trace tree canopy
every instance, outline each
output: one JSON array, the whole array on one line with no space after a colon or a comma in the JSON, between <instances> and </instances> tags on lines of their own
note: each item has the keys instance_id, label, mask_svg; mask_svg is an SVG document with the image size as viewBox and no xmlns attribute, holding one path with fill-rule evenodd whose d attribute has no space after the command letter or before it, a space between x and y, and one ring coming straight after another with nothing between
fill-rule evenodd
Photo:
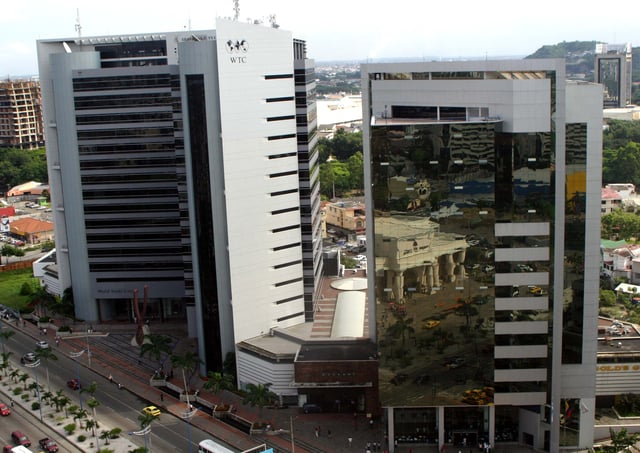
<instances>
[{"instance_id":1,"label":"tree canopy","mask_svg":"<svg viewBox=\"0 0 640 453\"><path fill-rule=\"evenodd\" d=\"M45 148L34 150L24 150L9 148L0 148L0 192L4 192L8 187L10 188L28 181L36 181L44 183L48 183L48 178L46 156Z\"/></svg>"}]
</instances>

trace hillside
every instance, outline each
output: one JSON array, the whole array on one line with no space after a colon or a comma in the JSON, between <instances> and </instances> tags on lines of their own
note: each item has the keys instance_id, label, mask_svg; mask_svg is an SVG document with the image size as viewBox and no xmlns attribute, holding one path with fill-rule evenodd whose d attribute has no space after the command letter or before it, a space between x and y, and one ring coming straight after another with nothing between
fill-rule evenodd
<instances>
[{"instance_id":1,"label":"hillside","mask_svg":"<svg viewBox=\"0 0 640 453\"><path fill-rule=\"evenodd\" d=\"M594 77L595 53L595 48L598 41L576 41L568 42L564 41L560 43L552 45L545 45L541 47L535 52L525 58L566 58L567 77L583 79L589 81L593 81ZM640 47L632 47L632 62L633 74L632 78L634 82L640 81Z\"/></svg>"}]
</instances>

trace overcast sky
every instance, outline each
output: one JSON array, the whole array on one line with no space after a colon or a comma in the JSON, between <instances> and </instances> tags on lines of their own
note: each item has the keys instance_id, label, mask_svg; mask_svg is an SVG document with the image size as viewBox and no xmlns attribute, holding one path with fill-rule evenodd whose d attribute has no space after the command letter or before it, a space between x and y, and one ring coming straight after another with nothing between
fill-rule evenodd
<instances>
[{"instance_id":1,"label":"overcast sky","mask_svg":"<svg viewBox=\"0 0 640 453\"><path fill-rule=\"evenodd\" d=\"M592 40L616 44L629 42L640 47L639 4L636 0L622 0L610 3L567 0L544 0L528 1L506 0L385 0L378 2L359 0L322 0L318 1L270 0L240 0L239 21L263 19L267 22L269 15L274 14L281 28L292 31L294 37L307 40L308 56L319 62L330 60L358 60L405 57L416 58L485 58L520 57L532 53L541 46L565 41ZM0 78L37 74L35 40L76 37L76 18L79 11L82 36L187 30L215 29L215 17L233 17L233 0L181 0L177 1L149 0L1 0L0 17Z\"/></svg>"}]
</instances>

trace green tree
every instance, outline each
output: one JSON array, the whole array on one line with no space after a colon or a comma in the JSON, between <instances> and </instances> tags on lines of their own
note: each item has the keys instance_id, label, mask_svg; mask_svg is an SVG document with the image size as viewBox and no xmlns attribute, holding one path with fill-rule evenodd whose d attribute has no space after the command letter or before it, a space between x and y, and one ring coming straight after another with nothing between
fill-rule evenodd
<instances>
[{"instance_id":1,"label":"green tree","mask_svg":"<svg viewBox=\"0 0 640 453\"><path fill-rule=\"evenodd\" d=\"M350 189L354 189L361 193L364 189L364 161L362 152L358 151L347 159L347 164L348 168L350 177Z\"/></svg>"},{"instance_id":2,"label":"green tree","mask_svg":"<svg viewBox=\"0 0 640 453\"><path fill-rule=\"evenodd\" d=\"M628 141L625 145L615 150L608 149L603 152L603 183L627 182L631 182L637 185L640 184L640 143L631 141Z\"/></svg>"},{"instance_id":3,"label":"green tree","mask_svg":"<svg viewBox=\"0 0 640 453\"><path fill-rule=\"evenodd\" d=\"M397 338L401 338L401 343L404 350L404 348L407 334L415 335L415 330L412 325L413 321L413 318L407 318L405 314L394 313L395 320L394 324L390 325L387 331L392 337Z\"/></svg>"},{"instance_id":4,"label":"green tree","mask_svg":"<svg viewBox=\"0 0 640 453\"><path fill-rule=\"evenodd\" d=\"M4 328L0 333L0 339L2 346L3 361L4 361L5 349L5 344L11 337L15 335L15 331Z\"/></svg>"},{"instance_id":5,"label":"green tree","mask_svg":"<svg viewBox=\"0 0 640 453\"><path fill-rule=\"evenodd\" d=\"M198 356L194 352L190 351L186 351L183 355L177 355L175 354L171 356L171 361L173 366L177 368L181 369L183 379L185 395L186 397L187 407L190 407L189 398L189 388L188 383L186 377L186 372L192 373L202 362Z\"/></svg>"},{"instance_id":6,"label":"green tree","mask_svg":"<svg viewBox=\"0 0 640 453\"><path fill-rule=\"evenodd\" d=\"M143 342L140 348L140 357L147 355L152 360L156 361L161 366L163 355L169 355L172 350L172 342L171 338L165 335L150 334L144 336Z\"/></svg>"},{"instance_id":7,"label":"green tree","mask_svg":"<svg viewBox=\"0 0 640 453\"><path fill-rule=\"evenodd\" d=\"M613 443L614 451L617 452L624 450L626 451L629 447L635 444L640 438L640 434L638 433L629 434L625 428L621 428L617 433L613 428L610 428L610 435L612 443Z\"/></svg>"},{"instance_id":8,"label":"green tree","mask_svg":"<svg viewBox=\"0 0 640 453\"><path fill-rule=\"evenodd\" d=\"M277 399L277 395L270 390L271 383L261 384L248 383L245 389L246 393L242 403L245 404L249 404L253 407L257 406L259 410L259 418L262 419L262 410L265 406L273 404Z\"/></svg>"},{"instance_id":9,"label":"green tree","mask_svg":"<svg viewBox=\"0 0 640 453\"><path fill-rule=\"evenodd\" d=\"M6 258L6 264L10 263L9 262L9 257L13 256L20 257L24 256L25 254L24 250L18 247L13 246L8 244L4 244L0 250L0 255L7 257Z\"/></svg>"},{"instance_id":10,"label":"green tree","mask_svg":"<svg viewBox=\"0 0 640 453\"><path fill-rule=\"evenodd\" d=\"M638 238L640 235L640 216L620 210L616 210L601 217L601 237L605 238L621 240L628 240L631 238Z\"/></svg>"},{"instance_id":11,"label":"green tree","mask_svg":"<svg viewBox=\"0 0 640 453\"><path fill-rule=\"evenodd\" d=\"M600 305L606 307L610 307L615 306L616 302L616 295L614 291L610 290L605 290L601 289L599 293L600 293L599 302L600 300Z\"/></svg>"},{"instance_id":12,"label":"green tree","mask_svg":"<svg viewBox=\"0 0 640 453\"><path fill-rule=\"evenodd\" d=\"M2 362L0 363L0 367L1 367L4 373L5 378L6 377L10 366L9 359L13 354L12 350L8 352L2 352Z\"/></svg>"},{"instance_id":13,"label":"green tree","mask_svg":"<svg viewBox=\"0 0 640 453\"><path fill-rule=\"evenodd\" d=\"M49 364L49 361L57 361L58 358L53 352L50 348L38 348L35 352L36 358L39 360L44 361L45 365L47 381L47 387L50 388Z\"/></svg>"},{"instance_id":14,"label":"green tree","mask_svg":"<svg viewBox=\"0 0 640 453\"><path fill-rule=\"evenodd\" d=\"M207 376L208 380L203 384L203 389L210 391L214 394L217 395L226 390L231 390L235 387L234 382L234 377L230 375L217 372L208 371ZM225 401L222 401L223 406Z\"/></svg>"}]
</instances>

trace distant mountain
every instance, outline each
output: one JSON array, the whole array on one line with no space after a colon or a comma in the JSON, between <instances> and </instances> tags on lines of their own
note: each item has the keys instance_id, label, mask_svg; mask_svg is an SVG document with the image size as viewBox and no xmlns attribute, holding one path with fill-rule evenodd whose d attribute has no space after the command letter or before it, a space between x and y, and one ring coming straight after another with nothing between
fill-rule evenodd
<instances>
[{"instance_id":1,"label":"distant mountain","mask_svg":"<svg viewBox=\"0 0 640 453\"><path fill-rule=\"evenodd\" d=\"M524 58L566 58L566 65L567 75L582 78L593 81L593 74L595 63L595 48L598 41L576 41L568 42L564 41L554 45L544 45L535 52ZM636 81L640 80L640 47L632 47L632 60L633 80Z\"/></svg>"}]
</instances>

